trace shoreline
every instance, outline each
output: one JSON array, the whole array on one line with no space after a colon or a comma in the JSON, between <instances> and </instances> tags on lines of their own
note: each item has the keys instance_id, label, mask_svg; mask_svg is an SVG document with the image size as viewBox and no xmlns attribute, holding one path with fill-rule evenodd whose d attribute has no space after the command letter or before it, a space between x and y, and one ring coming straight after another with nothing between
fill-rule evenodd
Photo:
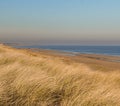
<instances>
[{"instance_id":1,"label":"shoreline","mask_svg":"<svg viewBox=\"0 0 120 106\"><path fill-rule=\"evenodd\" d=\"M45 46L47 45L43 46L45 45L41 46L43 45L39 46L33 46L35 45L31 46L15 46L15 45L12 47L16 48L21 49L19 48L26 49L36 49L45 50L58 52L62 52L66 54L74 54L72 55L79 54L77 55L82 54L98 55L111 56L117 57L115 56L120 57L120 53L119 55L116 51L115 53L113 52L114 53L110 52L98 52L92 51L87 51L86 52L86 48L85 50L82 51L80 48L80 51L75 51L77 50L74 51L66 49L68 48L64 49L59 49L59 45L58 44L58 48L57 50L56 46L53 45L53 48L50 47L52 47L51 44L49 49L49 45ZM78 45L80 47L113 47L114 46L86 46L82 45L84 46ZM116 46L114 47L119 47L120 46ZM91 48L90 50L93 49L94 48ZM90 48L87 49L87 50L89 50L89 49ZM70 45L73 46L75 45ZM69 45L68 47L70 47Z\"/></svg>"},{"instance_id":2,"label":"shoreline","mask_svg":"<svg viewBox=\"0 0 120 106\"><path fill-rule=\"evenodd\" d=\"M28 51L33 53L42 54L46 56L46 55L48 56L52 56L54 58L58 58L64 62L68 63L66 64L79 63L77 64L82 63L86 65L92 69L94 70L98 70L106 72L109 71L119 70L120 68L120 58L119 56L103 55L99 54L101 55L97 54L86 54L80 53L72 55L74 54L72 53L64 52L55 50L51 50L39 49L32 49L28 48L28 49L25 48L25 50L28 50Z\"/></svg>"},{"instance_id":3,"label":"shoreline","mask_svg":"<svg viewBox=\"0 0 120 106\"><path fill-rule=\"evenodd\" d=\"M109 71L119 70L120 68L120 57L118 56L105 55L99 54L86 54L80 53L74 54L70 52L66 52L62 51L54 50L41 49L37 48L16 48L16 49L20 50L24 50L30 53L34 56L37 55L41 55L41 54L45 56L46 58L46 56L54 58L57 58L62 61L68 64L76 63L80 64L78 63L82 63L86 65L92 69L93 70L98 70L106 72ZM14 48L16 47L12 47Z\"/></svg>"},{"instance_id":4,"label":"shoreline","mask_svg":"<svg viewBox=\"0 0 120 106\"><path fill-rule=\"evenodd\" d=\"M98 59L100 59L100 58L93 58L96 57L103 57L105 58L101 58L103 60L107 59L108 58L114 59L116 60L111 60L111 62L120 62L120 56L116 55L100 54L92 53L87 53L73 52L58 50L47 49L37 48L26 48L24 49L30 50L34 52L38 52L36 51L41 52L45 52L43 53L47 52L53 54L61 55L66 56L85 56L89 58ZM22 47L21 49L23 49Z\"/></svg>"},{"instance_id":5,"label":"shoreline","mask_svg":"<svg viewBox=\"0 0 120 106\"><path fill-rule=\"evenodd\" d=\"M38 50L39 51L40 50L47 51L51 51L60 53L64 53L70 55L68 54L74 55L78 55L83 54L88 55L86 54L91 55L96 55L107 56L116 57L120 57L120 55L113 55L105 53L104 54L100 53L84 52L77 52L64 50L59 50L51 49L37 48L28 48L30 47L26 48L28 47L23 48L25 47L20 47L12 46L13 48L20 49L25 49ZM8 44L8 46L9 46L9 45Z\"/></svg>"}]
</instances>

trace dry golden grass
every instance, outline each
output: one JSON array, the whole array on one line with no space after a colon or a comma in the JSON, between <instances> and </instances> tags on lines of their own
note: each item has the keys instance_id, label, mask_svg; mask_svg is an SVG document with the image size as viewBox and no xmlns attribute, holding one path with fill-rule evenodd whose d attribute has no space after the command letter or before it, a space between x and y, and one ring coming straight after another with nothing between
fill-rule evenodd
<instances>
[{"instance_id":1,"label":"dry golden grass","mask_svg":"<svg viewBox=\"0 0 120 106\"><path fill-rule=\"evenodd\" d=\"M59 59L58 57L54 58L50 56L41 54L37 55L32 54L24 50L19 50L15 49L2 45L0 45L0 106L120 106L120 73L118 69L118 71L108 72L103 72L96 70L91 70L90 68L83 64L74 63L72 64L67 64Z\"/></svg>"}]
</instances>

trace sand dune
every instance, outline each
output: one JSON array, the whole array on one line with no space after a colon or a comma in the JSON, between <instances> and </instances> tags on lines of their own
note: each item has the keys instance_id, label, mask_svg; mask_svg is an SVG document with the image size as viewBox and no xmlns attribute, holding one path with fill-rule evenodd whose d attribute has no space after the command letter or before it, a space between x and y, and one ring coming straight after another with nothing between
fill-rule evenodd
<instances>
[{"instance_id":1,"label":"sand dune","mask_svg":"<svg viewBox=\"0 0 120 106\"><path fill-rule=\"evenodd\" d=\"M95 67L100 64L99 63L99 62L89 65L83 61L76 62L69 57L65 56L52 55L48 53L42 52L34 52L27 50L21 50L12 48L1 44L0 47L0 106L119 106L120 104L120 71L118 66L118 68L111 71L106 72L104 67L103 66L104 70L100 71L102 70L98 67L96 68L91 68L91 66L95 65ZM93 59L94 60L89 60L88 59L89 63L94 61L98 61ZM86 58L82 58L80 59L84 59Z\"/></svg>"}]
</instances>

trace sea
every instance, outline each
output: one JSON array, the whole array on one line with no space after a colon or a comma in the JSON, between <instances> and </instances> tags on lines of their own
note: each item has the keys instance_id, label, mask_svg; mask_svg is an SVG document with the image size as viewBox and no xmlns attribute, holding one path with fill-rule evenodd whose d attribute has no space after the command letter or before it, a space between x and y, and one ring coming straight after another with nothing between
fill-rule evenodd
<instances>
[{"instance_id":1,"label":"sea","mask_svg":"<svg viewBox=\"0 0 120 106\"><path fill-rule=\"evenodd\" d=\"M87 54L100 54L107 55L116 56L120 56L120 46L87 46L73 45L68 45L70 46L64 45L41 45L43 46L39 45L32 45L30 46L19 46L16 48L35 48L40 49L51 50L55 50L59 51L72 53L76 54L80 53Z\"/></svg>"}]
</instances>

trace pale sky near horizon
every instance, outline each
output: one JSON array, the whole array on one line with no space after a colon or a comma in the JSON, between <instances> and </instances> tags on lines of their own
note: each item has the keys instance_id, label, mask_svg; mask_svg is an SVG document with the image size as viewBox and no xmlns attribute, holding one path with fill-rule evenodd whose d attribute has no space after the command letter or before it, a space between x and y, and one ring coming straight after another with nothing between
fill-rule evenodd
<instances>
[{"instance_id":1,"label":"pale sky near horizon","mask_svg":"<svg viewBox=\"0 0 120 106\"><path fill-rule=\"evenodd\" d=\"M120 45L120 0L0 0L0 42L29 42L43 44L81 44L90 45L88 44L95 45Z\"/></svg>"}]
</instances>

